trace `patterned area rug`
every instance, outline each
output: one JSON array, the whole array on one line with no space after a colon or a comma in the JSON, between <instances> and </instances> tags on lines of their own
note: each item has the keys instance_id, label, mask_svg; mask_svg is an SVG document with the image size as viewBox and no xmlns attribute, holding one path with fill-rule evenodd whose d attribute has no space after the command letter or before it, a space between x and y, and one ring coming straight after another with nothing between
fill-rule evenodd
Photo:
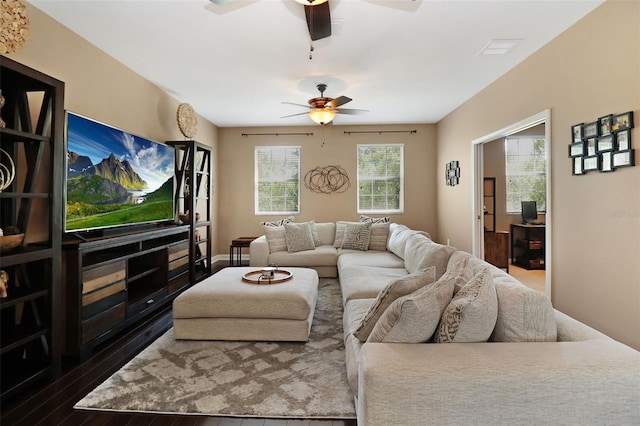
<instances>
[{"instance_id":1,"label":"patterned area rug","mask_svg":"<svg viewBox=\"0 0 640 426\"><path fill-rule=\"evenodd\" d=\"M355 419L353 396L347 385L342 325L342 306L338 279L321 279L316 310L309 343L295 343L196 341L175 341L171 329L76 404L75 409L129 412L146 412L218 416L314 418Z\"/></svg>"}]
</instances>

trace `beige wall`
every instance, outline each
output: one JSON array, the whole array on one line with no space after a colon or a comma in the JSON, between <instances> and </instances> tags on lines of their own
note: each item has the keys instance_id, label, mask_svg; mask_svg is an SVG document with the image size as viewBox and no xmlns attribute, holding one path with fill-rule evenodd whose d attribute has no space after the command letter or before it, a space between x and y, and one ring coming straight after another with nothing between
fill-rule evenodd
<instances>
[{"instance_id":1,"label":"beige wall","mask_svg":"<svg viewBox=\"0 0 640 426\"><path fill-rule=\"evenodd\" d=\"M65 82L65 109L72 111L156 141L177 140L183 139L176 123L176 110L179 102L168 95L162 90L112 58L49 17L38 9L27 4L31 24L30 39L20 50L7 56L32 68ZM217 127L200 117L196 139L213 147L213 162L217 161ZM214 223L218 222L214 212Z\"/></svg>"},{"instance_id":2,"label":"beige wall","mask_svg":"<svg viewBox=\"0 0 640 426\"><path fill-rule=\"evenodd\" d=\"M321 194L312 192L302 185L301 192L301 211L296 221L314 220L318 222L342 220L358 220L356 209L356 145L366 143L404 143L405 171L405 212L401 215L391 215L394 222L404 223L408 226L428 230L437 239L436 196L436 152L435 125L419 125L410 124L399 126L326 126L262 128L220 128L219 152L220 156L219 167L220 191L218 195L220 206L220 222L225 225L219 228L219 246L223 249L229 245L231 239L242 236L254 236L263 234L259 222L278 218L273 216L255 216L254 211L254 146L279 145L292 145L301 146L301 177L317 166L339 165L344 168L350 179L350 188L343 193ZM404 133L391 133L343 134L347 131L378 131L417 130L416 134ZM281 136L242 136L242 133L277 133ZM313 136L288 136L282 134L287 132L302 133L313 133Z\"/></svg>"},{"instance_id":3,"label":"beige wall","mask_svg":"<svg viewBox=\"0 0 640 426\"><path fill-rule=\"evenodd\" d=\"M451 238L452 244L466 250L472 250L472 182L469 177L472 169L472 141L547 109L551 109L552 249L552 300L556 308L633 347L640 348L640 167L620 169L612 173L593 173L573 177L567 152L572 124L591 121L606 114L634 111L636 122L640 122L640 1L608 1L438 123L438 174L444 173L444 165L455 158L461 161L462 174L461 185L451 188L438 179L438 229L441 238ZM640 125L632 130L632 143L636 148L636 164L640 164Z\"/></svg>"}]
</instances>

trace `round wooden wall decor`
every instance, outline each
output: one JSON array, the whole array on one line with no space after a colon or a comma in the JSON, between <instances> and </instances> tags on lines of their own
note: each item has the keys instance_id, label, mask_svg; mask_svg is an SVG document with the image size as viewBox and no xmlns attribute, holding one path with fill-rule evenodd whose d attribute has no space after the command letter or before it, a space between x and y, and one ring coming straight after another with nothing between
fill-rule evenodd
<instances>
[{"instance_id":1,"label":"round wooden wall decor","mask_svg":"<svg viewBox=\"0 0 640 426\"><path fill-rule=\"evenodd\" d=\"M0 2L0 18L1 22L0 39L0 54L5 54L15 52L25 43L29 36L29 28L30 22L27 13L26 7L21 0L4 0Z\"/></svg>"},{"instance_id":2,"label":"round wooden wall decor","mask_svg":"<svg viewBox=\"0 0 640 426\"><path fill-rule=\"evenodd\" d=\"M187 138L193 138L197 131L197 117L193 108L190 104L186 103L182 103L178 106L177 113L177 118L178 126L182 134Z\"/></svg>"}]
</instances>

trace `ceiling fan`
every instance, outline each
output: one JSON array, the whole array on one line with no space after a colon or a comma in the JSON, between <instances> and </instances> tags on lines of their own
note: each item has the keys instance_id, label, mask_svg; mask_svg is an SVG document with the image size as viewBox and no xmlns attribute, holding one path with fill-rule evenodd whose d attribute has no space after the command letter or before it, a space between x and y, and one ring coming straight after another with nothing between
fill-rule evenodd
<instances>
[{"instance_id":1,"label":"ceiling fan","mask_svg":"<svg viewBox=\"0 0 640 426\"><path fill-rule=\"evenodd\" d=\"M353 115L368 112L368 110L356 109L350 109L338 108L341 106L351 101L351 98L344 96L340 96L337 98L332 98L324 97L324 91L328 88L326 84L321 83L317 85L317 88L320 92L320 97L316 97L308 100L308 106L301 104L289 102L281 102L285 104L300 106L310 109L310 111L284 116L280 118L285 118L307 114L312 120L321 125L329 124L332 121L336 114L346 114Z\"/></svg>"},{"instance_id":2,"label":"ceiling fan","mask_svg":"<svg viewBox=\"0 0 640 426\"><path fill-rule=\"evenodd\" d=\"M304 5L307 25L312 42L313 41L328 37L331 35L331 24L330 9L328 0L294 0L297 2ZM235 0L209 0L216 5L223 5Z\"/></svg>"}]
</instances>

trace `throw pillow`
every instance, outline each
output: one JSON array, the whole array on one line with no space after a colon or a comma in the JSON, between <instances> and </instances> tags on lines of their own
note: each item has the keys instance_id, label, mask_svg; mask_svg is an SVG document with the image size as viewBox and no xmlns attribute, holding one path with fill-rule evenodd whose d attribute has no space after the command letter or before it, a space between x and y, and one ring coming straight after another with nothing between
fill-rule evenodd
<instances>
[{"instance_id":1,"label":"throw pillow","mask_svg":"<svg viewBox=\"0 0 640 426\"><path fill-rule=\"evenodd\" d=\"M266 226L282 226L286 223L290 223L294 222L294 216L289 216L289 217L273 221L265 221L260 223L263 227Z\"/></svg>"},{"instance_id":2,"label":"throw pillow","mask_svg":"<svg viewBox=\"0 0 640 426\"><path fill-rule=\"evenodd\" d=\"M344 232L348 223L360 223L358 222L337 221L336 224L335 238L334 239L333 246L336 248L340 248L342 244L342 242L344 238Z\"/></svg>"},{"instance_id":3,"label":"throw pillow","mask_svg":"<svg viewBox=\"0 0 640 426\"><path fill-rule=\"evenodd\" d=\"M315 221L311 220L313 221L307 222L309 223L312 236L315 248L321 245L322 245L317 229L315 222Z\"/></svg>"},{"instance_id":4,"label":"throw pillow","mask_svg":"<svg viewBox=\"0 0 640 426\"><path fill-rule=\"evenodd\" d=\"M276 226L264 225L263 227L267 241L269 249L269 253L272 253L282 251L287 251L287 246L285 238L285 230L284 226Z\"/></svg>"},{"instance_id":5,"label":"throw pillow","mask_svg":"<svg viewBox=\"0 0 640 426\"><path fill-rule=\"evenodd\" d=\"M360 215L359 219L361 223L362 222L383 223L390 223L392 218L388 217L374 218L364 215Z\"/></svg>"},{"instance_id":6,"label":"throw pillow","mask_svg":"<svg viewBox=\"0 0 640 426\"><path fill-rule=\"evenodd\" d=\"M430 340L438 326L443 311L452 299L454 284L453 280L439 280L395 301L384 311L366 342L397 343L422 343Z\"/></svg>"},{"instance_id":7,"label":"throw pillow","mask_svg":"<svg viewBox=\"0 0 640 426\"><path fill-rule=\"evenodd\" d=\"M371 227L372 223L370 221L365 223L348 223L346 226L341 247L341 248L365 251L368 249L370 238Z\"/></svg>"},{"instance_id":8,"label":"throw pillow","mask_svg":"<svg viewBox=\"0 0 640 426\"><path fill-rule=\"evenodd\" d=\"M284 225L287 250L290 253L308 250L314 250L315 247L311 231L311 227L309 223L285 223Z\"/></svg>"},{"instance_id":9,"label":"throw pillow","mask_svg":"<svg viewBox=\"0 0 640 426\"><path fill-rule=\"evenodd\" d=\"M372 223L371 228L369 244L368 250L385 251L387 250L387 242L389 234L390 223Z\"/></svg>"},{"instance_id":10,"label":"throw pillow","mask_svg":"<svg viewBox=\"0 0 640 426\"><path fill-rule=\"evenodd\" d=\"M497 301L496 290L488 267L484 267L468 282L458 291L444 311L434 339L437 343L462 343L487 342L495 327L497 316Z\"/></svg>"},{"instance_id":11,"label":"throw pillow","mask_svg":"<svg viewBox=\"0 0 640 426\"><path fill-rule=\"evenodd\" d=\"M376 323L390 304L400 297L410 294L419 289L435 281L435 268L428 268L428 269L411 274L393 281L386 286L378 295L370 307L367 313L353 333L361 342L365 342L371 333Z\"/></svg>"}]
</instances>

